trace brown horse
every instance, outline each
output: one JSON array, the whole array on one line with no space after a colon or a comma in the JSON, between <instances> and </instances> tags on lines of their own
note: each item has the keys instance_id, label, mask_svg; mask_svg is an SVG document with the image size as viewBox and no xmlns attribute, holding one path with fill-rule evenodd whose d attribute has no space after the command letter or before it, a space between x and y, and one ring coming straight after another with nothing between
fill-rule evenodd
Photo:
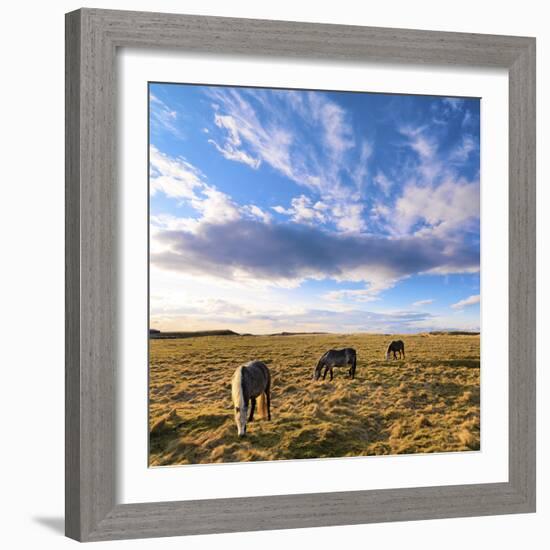
<instances>
[{"instance_id":1,"label":"brown horse","mask_svg":"<svg viewBox=\"0 0 550 550\"><path fill-rule=\"evenodd\" d=\"M397 354L399 352L399 359L405 358L405 348L404 343L401 339L396 341L393 341L389 344L387 349L385 358L388 360L390 359L390 354L393 353L394 359L398 359Z\"/></svg>"}]
</instances>

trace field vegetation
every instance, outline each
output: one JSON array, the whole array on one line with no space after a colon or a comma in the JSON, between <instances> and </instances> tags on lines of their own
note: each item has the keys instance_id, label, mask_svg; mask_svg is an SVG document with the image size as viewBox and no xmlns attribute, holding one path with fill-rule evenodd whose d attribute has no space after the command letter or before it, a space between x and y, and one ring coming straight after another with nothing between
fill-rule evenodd
<instances>
[{"instance_id":1,"label":"field vegetation","mask_svg":"<svg viewBox=\"0 0 550 550\"><path fill-rule=\"evenodd\" d=\"M150 340L150 371L149 400L150 466L202 463L464 451L480 450L480 335L439 333L410 335L382 335L294 334L263 336L218 335ZM253 359L265 361L272 373L272 421L257 419L247 426L247 436L239 439L233 416L230 381L236 367ZM355 380L348 379L347 369L335 369L334 381L312 381L312 372L319 358L327 349L353 347L357 352L357 371ZM400 338L406 343L406 359L385 361L384 352L389 340Z\"/></svg>"}]
</instances>

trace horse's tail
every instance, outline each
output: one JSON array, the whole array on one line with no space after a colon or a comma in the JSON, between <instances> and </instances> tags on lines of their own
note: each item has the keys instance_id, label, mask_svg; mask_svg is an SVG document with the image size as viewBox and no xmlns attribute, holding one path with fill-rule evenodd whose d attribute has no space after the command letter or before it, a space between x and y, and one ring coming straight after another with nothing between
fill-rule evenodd
<instances>
[{"instance_id":1,"label":"horse's tail","mask_svg":"<svg viewBox=\"0 0 550 550\"><path fill-rule=\"evenodd\" d=\"M357 357L355 350L353 354L352 371L352 379L354 376L356 371Z\"/></svg>"},{"instance_id":2,"label":"horse's tail","mask_svg":"<svg viewBox=\"0 0 550 550\"><path fill-rule=\"evenodd\" d=\"M267 419L268 417L267 399L266 392L263 392L258 396L257 401L257 408L259 413L263 419Z\"/></svg>"}]
</instances>

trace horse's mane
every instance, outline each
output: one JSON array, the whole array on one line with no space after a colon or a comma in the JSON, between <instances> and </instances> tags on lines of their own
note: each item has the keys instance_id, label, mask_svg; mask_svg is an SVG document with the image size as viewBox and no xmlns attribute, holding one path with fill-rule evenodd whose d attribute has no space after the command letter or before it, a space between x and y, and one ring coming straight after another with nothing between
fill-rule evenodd
<instances>
[{"instance_id":1,"label":"horse's mane","mask_svg":"<svg viewBox=\"0 0 550 550\"><path fill-rule=\"evenodd\" d=\"M242 388L242 370L245 366L239 366L236 370L233 376L232 381L232 397L234 405L240 408L244 407L244 398Z\"/></svg>"}]
</instances>

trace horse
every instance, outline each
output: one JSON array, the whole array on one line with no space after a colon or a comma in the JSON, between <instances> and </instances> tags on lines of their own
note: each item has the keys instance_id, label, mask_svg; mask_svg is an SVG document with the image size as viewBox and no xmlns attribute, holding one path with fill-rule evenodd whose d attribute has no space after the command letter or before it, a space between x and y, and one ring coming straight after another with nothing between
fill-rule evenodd
<instances>
[{"instance_id":1,"label":"horse","mask_svg":"<svg viewBox=\"0 0 550 550\"><path fill-rule=\"evenodd\" d=\"M256 406L256 401L258 398L258 407L261 415L271 421L270 402L270 393L271 377L269 369L263 362L255 360L248 363L237 368L232 378L232 398L234 406L234 414L238 432L238 436L241 437L245 435L247 422L252 422L254 418L254 414ZM250 415L247 417L249 402L251 403L250 410Z\"/></svg>"},{"instance_id":2,"label":"horse","mask_svg":"<svg viewBox=\"0 0 550 550\"><path fill-rule=\"evenodd\" d=\"M327 371L330 371L330 380L333 381L333 368L350 365L349 374L351 379L354 379L356 368L356 351L352 348L346 348L341 350L329 350L321 357L314 371L313 377L315 381L320 378L322 369L324 368L323 381L326 377Z\"/></svg>"},{"instance_id":3,"label":"horse","mask_svg":"<svg viewBox=\"0 0 550 550\"><path fill-rule=\"evenodd\" d=\"M390 354L393 353L394 359L398 359L397 352L399 352L399 359L405 358L405 348L404 343L401 339L396 341L392 341L388 346L385 356L386 361L390 359Z\"/></svg>"}]
</instances>

